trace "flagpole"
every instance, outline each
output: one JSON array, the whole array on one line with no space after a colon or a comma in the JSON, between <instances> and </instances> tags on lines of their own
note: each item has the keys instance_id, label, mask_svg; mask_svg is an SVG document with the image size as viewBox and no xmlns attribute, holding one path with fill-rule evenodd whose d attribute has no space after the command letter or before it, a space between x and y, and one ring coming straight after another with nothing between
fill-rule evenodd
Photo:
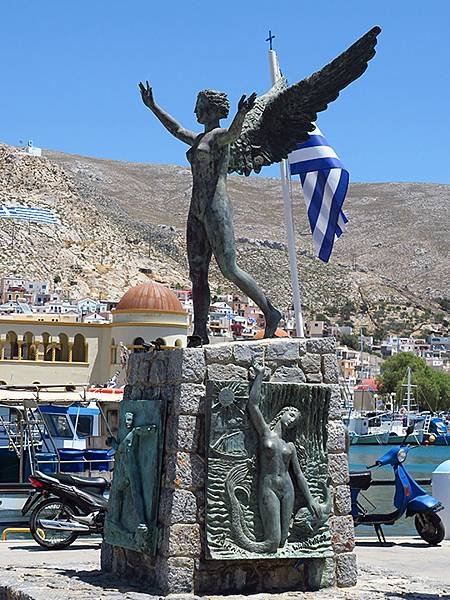
<instances>
[{"instance_id":1,"label":"flagpole","mask_svg":"<svg viewBox=\"0 0 450 600\"><path fill-rule=\"evenodd\" d=\"M288 249L293 297L296 331L297 337L304 337L304 329L301 305L297 260L293 215L289 186L288 169L287 160L283 159L280 164L280 174L282 183L282 187L284 210L285 221L287 232ZM276 53L271 46L269 50L269 66L273 86L281 76ZM270 46L272 37L270 30L269 32Z\"/></svg>"}]
</instances>

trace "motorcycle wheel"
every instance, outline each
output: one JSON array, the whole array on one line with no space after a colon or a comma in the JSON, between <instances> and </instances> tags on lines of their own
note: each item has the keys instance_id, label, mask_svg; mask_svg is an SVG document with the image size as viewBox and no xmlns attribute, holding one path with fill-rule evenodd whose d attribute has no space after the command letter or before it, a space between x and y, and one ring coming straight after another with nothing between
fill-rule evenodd
<instances>
[{"instance_id":1,"label":"motorcycle wheel","mask_svg":"<svg viewBox=\"0 0 450 600\"><path fill-rule=\"evenodd\" d=\"M445 538L445 529L441 519L435 512L422 512L415 515L415 526L417 531L421 538L431 545L437 545Z\"/></svg>"},{"instance_id":2,"label":"motorcycle wheel","mask_svg":"<svg viewBox=\"0 0 450 600\"><path fill-rule=\"evenodd\" d=\"M49 498L40 503L32 512L30 518L30 531L35 541L41 546L47 549L62 549L67 547L75 541L79 534L68 531L57 531L46 529L40 524L40 519L56 520L62 517L66 519L70 518L64 503L56 499Z\"/></svg>"}]
</instances>

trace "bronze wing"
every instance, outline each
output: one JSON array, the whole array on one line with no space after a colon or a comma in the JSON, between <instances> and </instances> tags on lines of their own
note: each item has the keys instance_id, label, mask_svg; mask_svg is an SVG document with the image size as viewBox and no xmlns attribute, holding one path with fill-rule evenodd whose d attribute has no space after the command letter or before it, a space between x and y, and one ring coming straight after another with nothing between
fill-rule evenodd
<instances>
[{"instance_id":1,"label":"bronze wing","mask_svg":"<svg viewBox=\"0 0 450 600\"><path fill-rule=\"evenodd\" d=\"M280 80L268 93L258 98L254 107L247 115L239 139L231 145L229 171L249 175L252 171L259 172L263 166L279 162L295 149L296 144L304 142L308 139L308 132L313 130L318 112L325 110L330 102L334 101L338 96L340 91L363 74L368 65L368 61L375 55L375 48L380 28L375 26L333 61L309 77L287 88L285 79Z\"/></svg>"}]
</instances>

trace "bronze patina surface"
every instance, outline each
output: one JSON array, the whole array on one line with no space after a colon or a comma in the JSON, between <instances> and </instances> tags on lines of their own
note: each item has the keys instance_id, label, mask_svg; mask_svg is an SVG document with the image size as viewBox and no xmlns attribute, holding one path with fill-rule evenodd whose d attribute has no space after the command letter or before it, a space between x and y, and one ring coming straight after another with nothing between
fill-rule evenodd
<instances>
[{"instance_id":1,"label":"bronze patina surface","mask_svg":"<svg viewBox=\"0 0 450 600\"><path fill-rule=\"evenodd\" d=\"M105 541L110 544L151 554L155 553L157 534L156 523L158 506L165 414L165 404L159 400L146 400L138 401L122 400L120 404L118 440L113 440L112 445L116 449L113 479L105 525Z\"/></svg>"},{"instance_id":2,"label":"bronze patina surface","mask_svg":"<svg viewBox=\"0 0 450 600\"><path fill-rule=\"evenodd\" d=\"M250 385L241 381L218 381L208 383L207 496L206 524L207 544L210 557L217 559L304 558L321 558L332 556L331 541L328 520L332 510L326 447L326 427L329 403L329 391L318 385L262 383L263 368L255 364L256 377Z\"/></svg>"},{"instance_id":3,"label":"bronze patina surface","mask_svg":"<svg viewBox=\"0 0 450 600\"><path fill-rule=\"evenodd\" d=\"M317 73L289 87L283 78L266 94L257 98L255 93L248 97L242 96L238 104L237 112L228 128L220 127L220 120L228 116L229 104L226 93L206 89L198 94L195 110L198 122L204 126L204 131L198 134L185 128L155 103L149 83L139 83L143 101L173 136L190 146L186 156L190 162L193 180L191 203L187 223L187 246L194 307L194 336L200 336L203 343L208 343L207 323L210 301L208 278L209 263L213 254L223 275L254 301L263 312L266 320L265 337L273 337L281 314L270 302L251 276L240 269L236 262L236 251L232 212L226 186L227 174L234 171L248 175L253 171L259 172L263 166L281 161L300 143L308 139L308 132L313 130L317 113L326 109L329 103L335 100L341 91L365 71L368 62L374 55L377 36L381 29L374 27L347 50Z\"/></svg>"}]
</instances>

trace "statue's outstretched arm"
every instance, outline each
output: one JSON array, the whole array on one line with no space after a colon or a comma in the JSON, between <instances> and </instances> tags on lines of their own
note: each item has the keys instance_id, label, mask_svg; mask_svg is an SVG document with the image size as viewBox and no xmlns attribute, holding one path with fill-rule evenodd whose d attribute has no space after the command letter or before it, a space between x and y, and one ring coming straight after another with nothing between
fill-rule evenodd
<instances>
[{"instance_id":1,"label":"statue's outstretched arm","mask_svg":"<svg viewBox=\"0 0 450 600\"><path fill-rule=\"evenodd\" d=\"M269 428L260 410L259 405L262 393L262 380L265 372L264 366L254 364L253 367L255 371L256 375L251 387L249 394L249 399L247 407L249 412L252 423L260 436L269 432Z\"/></svg>"},{"instance_id":2,"label":"statue's outstretched arm","mask_svg":"<svg viewBox=\"0 0 450 600\"><path fill-rule=\"evenodd\" d=\"M154 102L152 89L147 80L146 86L141 82L139 83L139 87L144 104L150 109L172 135L173 135L178 139L189 145L193 145L197 136L194 132L187 130L170 115L166 112Z\"/></svg>"},{"instance_id":3,"label":"statue's outstretched arm","mask_svg":"<svg viewBox=\"0 0 450 600\"><path fill-rule=\"evenodd\" d=\"M244 94L239 100L237 112L229 128L221 130L217 137L217 143L220 145L226 145L235 142L241 134L243 124L247 114L254 106L257 95L253 92L247 99Z\"/></svg>"}]
</instances>

